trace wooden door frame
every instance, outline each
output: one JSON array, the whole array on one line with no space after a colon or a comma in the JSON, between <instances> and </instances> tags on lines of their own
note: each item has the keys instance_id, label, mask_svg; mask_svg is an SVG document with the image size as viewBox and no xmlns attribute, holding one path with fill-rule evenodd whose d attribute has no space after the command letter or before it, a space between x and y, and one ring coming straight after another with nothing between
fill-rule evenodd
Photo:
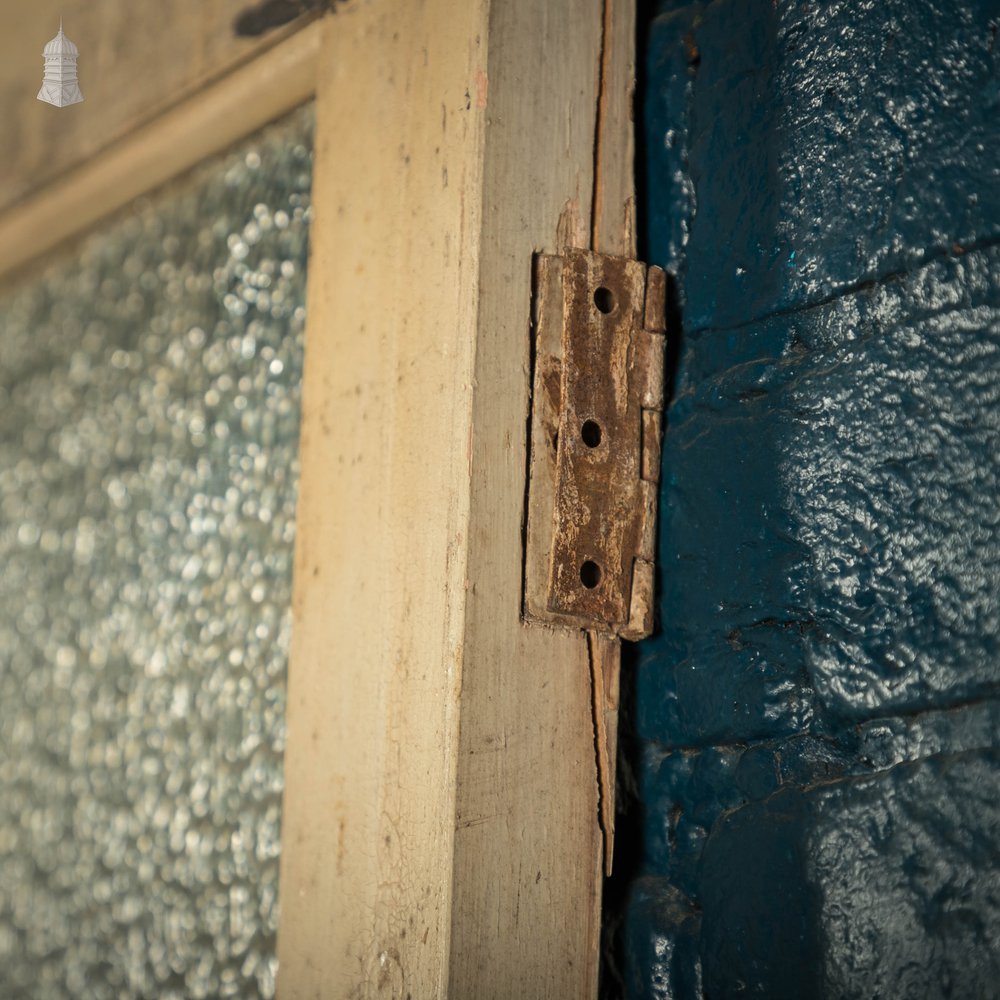
<instances>
[{"instance_id":1,"label":"wooden door frame","mask_svg":"<svg viewBox=\"0 0 1000 1000\"><path fill-rule=\"evenodd\" d=\"M522 535L529 394L532 253L576 246L632 254L632 97L635 0L354 0L292 34L0 216L0 275L13 272L148 190L315 95L317 117L310 256L280 884L279 997L585 998L596 996L602 852L588 644L583 633L524 626L520 620Z\"/></svg>"}]
</instances>

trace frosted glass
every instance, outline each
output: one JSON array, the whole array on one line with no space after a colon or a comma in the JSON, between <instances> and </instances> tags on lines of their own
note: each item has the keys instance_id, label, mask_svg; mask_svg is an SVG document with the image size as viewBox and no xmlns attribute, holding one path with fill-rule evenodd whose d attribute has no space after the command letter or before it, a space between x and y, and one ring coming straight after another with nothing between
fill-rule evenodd
<instances>
[{"instance_id":1,"label":"frosted glass","mask_svg":"<svg viewBox=\"0 0 1000 1000\"><path fill-rule=\"evenodd\" d=\"M306 107L173 186L135 205L63 258L0 292L0 998L271 997L274 991L286 666L288 647L312 152L312 108Z\"/></svg>"}]
</instances>

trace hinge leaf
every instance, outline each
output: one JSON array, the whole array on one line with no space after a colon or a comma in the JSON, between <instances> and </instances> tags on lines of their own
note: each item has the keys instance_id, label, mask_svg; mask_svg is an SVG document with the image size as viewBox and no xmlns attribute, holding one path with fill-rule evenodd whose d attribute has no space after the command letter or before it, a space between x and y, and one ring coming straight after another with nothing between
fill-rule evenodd
<instances>
[{"instance_id":1,"label":"hinge leaf","mask_svg":"<svg viewBox=\"0 0 1000 1000\"><path fill-rule=\"evenodd\" d=\"M541 255L536 258L535 349L524 605L525 619L638 639L652 630L656 494L659 477L665 354L665 274L632 259L569 249L559 256Z\"/></svg>"}]
</instances>

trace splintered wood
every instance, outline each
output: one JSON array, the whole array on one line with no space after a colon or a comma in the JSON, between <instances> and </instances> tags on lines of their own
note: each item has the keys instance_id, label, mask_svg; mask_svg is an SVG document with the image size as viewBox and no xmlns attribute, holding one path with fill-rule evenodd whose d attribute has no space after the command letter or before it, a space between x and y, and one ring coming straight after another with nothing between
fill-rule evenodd
<instances>
[{"instance_id":1,"label":"splintered wood","mask_svg":"<svg viewBox=\"0 0 1000 1000\"><path fill-rule=\"evenodd\" d=\"M615 831L616 775L619 709L620 665L620 642L594 632L587 632L591 674L592 700L599 793L599 821L604 841L604 871L607 876L612 875Z\"/></svg>"}]
</instances>

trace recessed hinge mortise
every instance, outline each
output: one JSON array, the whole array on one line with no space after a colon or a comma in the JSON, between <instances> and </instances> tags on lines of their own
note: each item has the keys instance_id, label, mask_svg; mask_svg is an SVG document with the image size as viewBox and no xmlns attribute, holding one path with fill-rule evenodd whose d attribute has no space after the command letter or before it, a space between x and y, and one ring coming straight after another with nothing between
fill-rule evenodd
<instances>
[{"instance_id":1,"label":"recessed hinge mortise","mask_svg":"<svg viewBox=\"0 0 1000 1000\"><path fill-rule=\"evenodd\" d=\"M665 272L634 260L571 249L560 255L538 255L535 259L535 359L531 420L530 467L523 608L525 621L571 626L635 640L649 635L653 627L654 553L664 394L665 317Z\"/></svg>"}]
</instances>

